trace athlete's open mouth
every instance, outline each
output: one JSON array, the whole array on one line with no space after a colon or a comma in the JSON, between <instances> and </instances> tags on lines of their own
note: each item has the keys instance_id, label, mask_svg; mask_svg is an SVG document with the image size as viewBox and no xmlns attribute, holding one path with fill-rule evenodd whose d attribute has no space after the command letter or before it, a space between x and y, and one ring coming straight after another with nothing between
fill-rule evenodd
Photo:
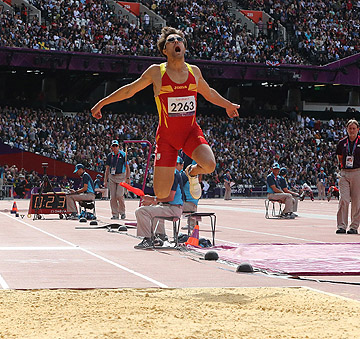
<instances>
[{"instance_id":1,"label":"athlete's open mouth","mask_svg":"<svg viewBox=\"0 0 360 339\"><path fill-rule=\"evenodd\" d=\"M175 47L175 52L181 52L181 48L178 46Z\"/></svg>"}]
</instances>

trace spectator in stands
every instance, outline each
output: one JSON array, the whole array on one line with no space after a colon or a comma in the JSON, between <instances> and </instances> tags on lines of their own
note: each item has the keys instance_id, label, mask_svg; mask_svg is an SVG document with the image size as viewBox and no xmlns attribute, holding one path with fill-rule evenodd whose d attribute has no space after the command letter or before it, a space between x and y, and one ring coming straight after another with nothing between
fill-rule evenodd
<instances>
[{"instance_id":1,"label":"spectator in stands","mask_svg":"<svg viewBox=\"0 0 360 339\"><path fill-rule=\"evenodd\" d=\"M130 184L130 170L129 165L127 161L125 152L119 149L120 146L118 140L113 140L111 144L111 153L109 153L107 157L105 170L104 181L104 187L109 188L110 196L110 204L112 216L111 219L119 219L119 215L122 219L126 219L126 215L125 213L126 209L124 195L124 188L118 184L121 182L125 182Z\"/></svg>"},{"instance_id":2,"label":"spectator in stands","mask_svg":"<svg viewBox=\"0 0 360 339\"><path fill-rule=\"evenodd\" d=\"M81 201L95 201L95 195L94 184L92 179L90 175L86 172L83 164L77 164L74 171L80 178L81 176L82 183L81 185L82 187L76 190L70 189L70 193L66 194L67 212L71 213L70 218L76 220L78 219L77 207L76 206L76 201L80 202Z\"/></svg>"},{"instance_id":3,"label":"spectator in stands","mask_svg":"<svg viewBox=\"0 0 360 339\"><path fill-rule=\"evenodd\" d=\"M196 165L189 166L185 171L189 178L190 191L194 199L199 199L201 195L201 189L198 179L199 174L213 173L216 164L213 153L204 137L201 129L194 119L196 114L197 93L202 94L204 98L214 104L224 108L230 118L237 117L239 105L231 103L208 85L202 76L200 69L196 66L191 66L185 63L186 42L182 31L169 27L164 27L157 44L159 51L166 57L167 62L160 65L152 65L142 74L140 78L128 85L122 87L97 103L92 109L92 116L101 119L101 110L104 106L114 102L125 100L151 84L153 85L156 102L160 118L156 139L157 140L154 179L154 190L156 195L161 198L166 198L169 194L172 184L178 149L183 148L184 152L196 161ZM172 91L160 91L165 86L171 86Z\"/></svg>"},{"instance_id":4,"label":"spectator in stands","mask_svg":"<svg viewBox=\"0 0 360 339\"><path fill-rule=\"evenodd\" d=\"M293 213L293 196L289 193L284 193L280 186L279 181L278 174L279 176L280 167L278 163L274 163L271 168L271 173L267 177L267 187L268 199L281 202L285 204L285 207L283 213L283 217L286 219L294 219L295 217Z\"/></svg>"},{"instance_id":5,"label":"spectator in stands","mask_svg":"<svg viewBox=\"0 0 360 339\"><path fill-rule=\"evenodd\" d=\"M360 151L360 146L359 125L358 121L354 119L351 119L346 123L347 137L341 139L336 148L336 153L341 170L339 184L340 195L339 206L337 214L337 234L347 233L350 234L358 234L358 230L360 222ZM348 213L350 201L351 201L351 221L348 231Z\"/></svg>"},{"instance_id":6,"label":"spectator in stands","mask_svg":"<svg viewBox=\"0 0 360 339\"><path fill-rule=\"evenodd\" d=\"M319 133L305 125L306 115L298 114L298 121L290 121L286 118L279 119L251 116L228 121L227 117L213 114L207 115L200 115L196 118L211 146L217 162L214 174L204 177L209 185L209 194L213 194L222 184L219 179L226 168L233 173L233 180L238 187L250 189L254 186L260 187L266 184L263 165L270 162L276 156L281 165L291 169L287 175L287 180L291 191L307 182L316 185L318 167L323 167L329 178L328 182L334 184L338 170L333 160L336 145L341 138L346 135L346 120L338 119L322 123ZM64 116L57 116L55 111L36 109L28 107L0 107L0 140L11 147L18 147L20 142L19 125L23 126L21 132L26 135L39 128L45 123L49 135L53 140L53 146L41 145L34 133L34 139L24 138L23 145L25 151L36 152L70 164L83 163L88 168L98 172L105 172L106 155L110 152L111 141L115 133L122 139L145 139L154 144L153 131L156 127L156 115L127 113L121 115L105 112L103 118L98 122L90 117L87 111L77 113L73 121ZM144 177L148 147L141 144L135 144L127 151L133 183L142 184ZM32 187L39 187L39 176L34 170L30 174ZM12 177L19 170L4 165L4 181L10 173ZM146 182L147 186L152 186L153 174L153 160L151 160L149 171ZM327 140L329 128L333 133L333 140ZM285 135L291 136L285 139ZM300 146L306 144L306 148Z\"/></svg>"}]
</instances>

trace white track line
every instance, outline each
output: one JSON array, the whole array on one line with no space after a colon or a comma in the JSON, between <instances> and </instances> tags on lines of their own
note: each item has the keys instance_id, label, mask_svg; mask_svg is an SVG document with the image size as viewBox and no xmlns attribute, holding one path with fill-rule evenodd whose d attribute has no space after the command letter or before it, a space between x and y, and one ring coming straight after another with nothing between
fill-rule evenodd
<instances>
[{"instance_id":1,"label":"white track line","mask_svg":"<svg viewBox=\"0 0 360 339\"><path fill-rule=\"evenodd\" d=\"M32 225L31 225L24 221L11 216L3 212L0 212L2 214L14 220L32 228L49 236L66 243L68 245L74 247L71 249L78 249L105 262L110 264L127 272L155 284L156 285L163 288L167 288L168 286L147 276L130 269L124 266L114 262L106 258L95 253L85 249L68 241L57 236Z\"/></svg>"},{"instance_id":2,"label":"white track line","mask_svg":"<svg viewBox=\"0 0 360 339\"><path fill-rule=\"evenodd\" d=\"M336 297L343 300L348 301L352 301L358 303L360 303L360 301L358 300L346 297L336 294L328 292L323 291L321 290L306 286L302 286L302 288L317 292L323 294L334 297Z\"/></svg>"},{"instance_id":3,"label":"white track line","mask_svg":"<svg viewBox=\"0 0 360 339\"><path fill-rule=\"evenodd\" d=\"M265 215L265 209L262 210L260 209L243 208L239 207L224 206L208 205L201 205L203 204L199 205L201 208L217 210L232 211L261 214ZM320 214L304 213L300 213L301 218L302 217L314 219L335 220L336 220L336 216L334 215L324 215Z\"/></svg>"},{"instance_id":4,"label":"white track line","mask_svg":"<svg viewBox=\"0 0 360 339\"><path fill-rule=\"evenodd\" d=\"M3 290L4 289L9 289L9 286L8 285L1 275L0 273L0 284Z\"/></svg>"},{"instance_id":5,"label":"white track line","mask_svg":"<svg viewBox=\"0 0 360 339\"><path fill-rule=\"evenodd\" d=\"M36 247L32 247L28 246L29 247L0 247L0 251L50 251L54 250L58 251L75 250L79 250L79 248L77 246L76 248L70 247L39 247L41 246Z\"/></svg>"}]
</instances>

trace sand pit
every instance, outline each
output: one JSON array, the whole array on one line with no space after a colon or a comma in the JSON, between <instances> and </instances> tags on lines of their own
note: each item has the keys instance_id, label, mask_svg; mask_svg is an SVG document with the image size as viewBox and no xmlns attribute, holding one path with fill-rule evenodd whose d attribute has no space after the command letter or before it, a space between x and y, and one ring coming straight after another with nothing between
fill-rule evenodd
<instances>
[{"instance_id":1,"label":"sand pit","mask_svg":"<svg viewBox=\"0 0 360 339\"><path fill-rule=\"evenodd\" d=\"M254 339L271 338L352 338L360 338L360 325L359 321L360 303L302 288L195 288L193 289L136 289L102 290L4 290L0 292L0 338L160 338L185 338L189 339L208 338L250 338Z\"/></svg>"}]
</instances>

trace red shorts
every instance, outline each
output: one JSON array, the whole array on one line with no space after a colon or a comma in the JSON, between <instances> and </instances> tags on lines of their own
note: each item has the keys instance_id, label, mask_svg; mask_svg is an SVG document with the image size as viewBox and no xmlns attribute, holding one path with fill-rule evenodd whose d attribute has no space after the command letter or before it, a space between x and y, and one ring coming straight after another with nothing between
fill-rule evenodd
<instances>
[{"instance_id":1,"label":"red shorts","mask_svg":"<svg viewBox=\"0 0 360 339\"><path fill-rule=\"evenodd\" d=\"M202 131L199 125L196 122L185 134L181 129L181 127L171 133L168 129L163 129L159 128L157 132L156 139L157 142L155 152L155 166L170 167L175 167L179 149L182 149L185 154L191 158L193 152L199 145L204 144L209 145L205 139Z\"/></svg>"}]
</instances>

